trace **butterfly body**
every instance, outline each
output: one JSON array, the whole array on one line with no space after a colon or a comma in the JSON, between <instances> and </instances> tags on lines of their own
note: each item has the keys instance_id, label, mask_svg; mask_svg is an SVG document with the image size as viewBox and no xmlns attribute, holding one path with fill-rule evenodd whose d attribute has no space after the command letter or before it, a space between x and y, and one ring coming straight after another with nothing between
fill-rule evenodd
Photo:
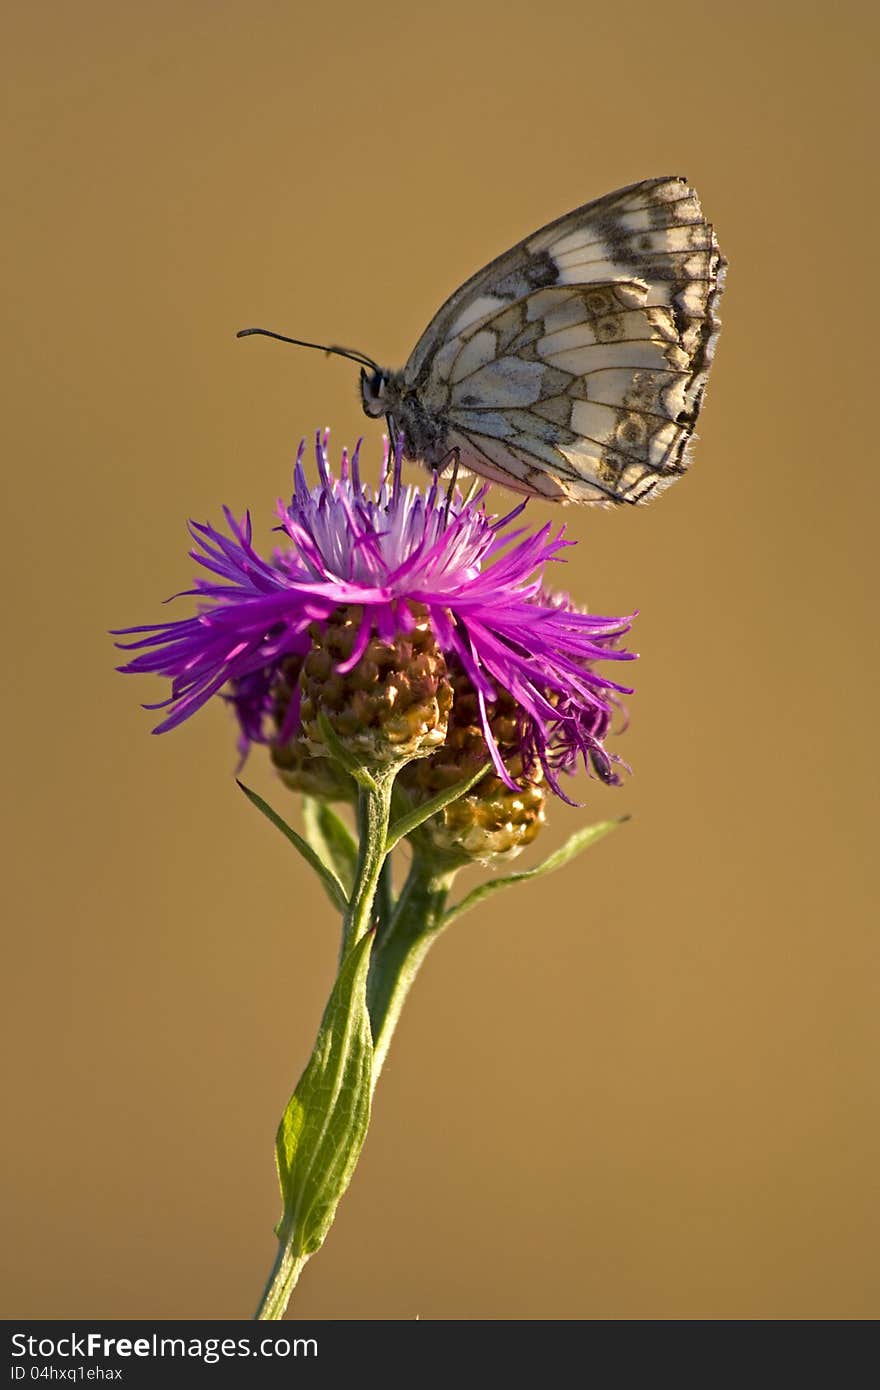
<instances>
[{"instance_id":1,"label":"butterfly body","mask_svg":"<svg viewBox=\"0 0 880 1390\"><path fill-rule=\"evenodd\" d=\"M403 435L405 456L435 469L456 455L465 469L527 495L599 504L643 502L680 476L688 466L687 449L700 408L719 328L716 310L726 265L696 195L680 177L645 180L578 209L537 232L485 267L450 297L430 323L401 371L361 371L362 402L368 416L386 416Z\"/></svg>"}]
</instances>

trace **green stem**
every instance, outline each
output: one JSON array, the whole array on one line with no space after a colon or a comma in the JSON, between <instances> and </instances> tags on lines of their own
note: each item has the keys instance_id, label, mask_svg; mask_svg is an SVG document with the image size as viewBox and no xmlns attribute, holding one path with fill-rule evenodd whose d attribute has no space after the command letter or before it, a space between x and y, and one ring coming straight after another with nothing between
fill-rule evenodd
<instances>
[{"instance_id":1,"label":"green stem","mask_svg":"<svg viewBox=\"0 0 880 1390\"><path fill-rule=\"evenodd\" d=\"M285 1140L286 1161L278 1160L284 1206L276 1259L256 1314L256 1320L282 1320L304 1264L322 1243L338 1202L350 1183L366 1132L371 1098L406 996L432 943L444 928L444 913L455 870L431 864L416 850L405 886L389 919L390 879L386 863L393 771L360 781L357 810L359 844L357 870L343 929L342 964L311 1061L286 1111L278 1137ZM322 1214L318 1226L303 1226L300 1211ZM378 906L382 930L366 942Z\"/></svg>"},{"instance_id":2,"label":"green stem","mask_svg":"<svg viewBox=\"0 0 880 1390\"><path fill-rule=\"evenodd\" d=\"M349 906L344 919L341 952L342 957L371 927L374 900L385 860L393 781L397 769L393 768L372 779L370 785L360 785L358 789L357 816L358 842L358 863Z\"/></svg>"},{"instance_id":3,"label":"green stem","mask_svg":"<svg viewBox=\"0 0 880 1390\"><path fill-rule=\"evenodd\" d=\"M390 851L386 856L380 874L374 906L374 915L377 921L377 942L381 939L383 932L392 919L394 908L394 895L392 871L392 855Z\"/></svg>"},{"instance_id":4,"label":"green stem","mask_svg":"<svg viewBox=\"0 0 880 1390\"><path fill-rule=\"evenodd\" d=\"M367 987L367 1000L374 1042L372 1084L374 1088L382 1068L406 997L431 946L442 930L446 902L456 870L437 868L416 853L390 925L375 947Z\"/></svg>"},{"instance_id":5,"label":"green stem","mask_svg":"<svg viewBox=\"0 0 880 1390\"><path fill-rule=\"evenodd\" d=\"M289 1243L279 1244L278 1253L255 1315L255 1320L279 1320L283 1319L291 1296L302 1270L310 1255L293 1255Z\"/></svg>"},{"instance_id":6,"label":"green stem","mask_svg":"<svg viewBox=\"0 0 880 1390\"><path fill-rule=\"evenodd\" d=\"M386 861L386 847L393 781L397 768L364 779L359 785L357 811L358 835L358 859L354 882L343 924L341 964L350 958L352 950L371 928L374 904ZM255 1316L256 1320L279 1320L283 1318L302 1269L314 1251L304 1254L299 1243L303 1233L283 1221L279 1229L279 1245L274 1265ZM337 1202L348 1184L351 1174L350 1170L332 1195ZM349 1013L348 1022L340 1018L334 1020L337 1030L343 1034L355 1015ZM356 1137L357 1148L352 1148L352 1170L364 1136L360 1132ZM369 1070L364 1074L364 1085L373 1093Z\"/></svg>"}]
</instances>

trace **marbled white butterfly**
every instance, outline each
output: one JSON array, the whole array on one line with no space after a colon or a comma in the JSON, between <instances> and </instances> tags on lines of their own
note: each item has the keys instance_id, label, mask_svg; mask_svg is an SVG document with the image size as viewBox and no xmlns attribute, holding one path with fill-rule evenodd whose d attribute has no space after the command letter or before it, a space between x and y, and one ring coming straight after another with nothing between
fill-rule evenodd
<instances>
[{"instance_id":1,"label":"marbled white butterfly","mask_svg":"<svg viewBox=\"0 0 880 1390\"><path fill-rule=\"evenodd\" d=\"M383 369L363 353L341 348L325 348L361 363L362 406L369 417L386 417L391 435L402 431L405 457L441 469L451 462L518 492L558 500L599 504L643 502L678 478L688 468L687 447L697 420L719 330L717 307L727 266L695 193L680 176L642 181L580 207L539 230L480 270L450 297L428 325L401 372ZM238 336L269 331L250 328Z\"/></svg>"}]
</instances>

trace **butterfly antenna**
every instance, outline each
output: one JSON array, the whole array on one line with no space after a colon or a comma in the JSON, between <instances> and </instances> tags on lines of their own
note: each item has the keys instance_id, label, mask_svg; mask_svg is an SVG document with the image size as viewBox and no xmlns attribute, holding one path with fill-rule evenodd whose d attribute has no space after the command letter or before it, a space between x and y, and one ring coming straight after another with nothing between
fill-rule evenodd
<instances>
[{"instance_id":1,"label":"butterfly antenna","mask_svg":"<svg viewBox=\"0 0 880 1390\"><path fill-rule=\"evenodd\" d=\"M248 328L237 332L236 337L240 338L256 335L266 336L287 343L321 351L329 355L338 355L367 367L374 371L382 371L375 361L361 352L334 345L324 345L296 339L272 331L259 328Z\"/></svg>"}]
</instances>

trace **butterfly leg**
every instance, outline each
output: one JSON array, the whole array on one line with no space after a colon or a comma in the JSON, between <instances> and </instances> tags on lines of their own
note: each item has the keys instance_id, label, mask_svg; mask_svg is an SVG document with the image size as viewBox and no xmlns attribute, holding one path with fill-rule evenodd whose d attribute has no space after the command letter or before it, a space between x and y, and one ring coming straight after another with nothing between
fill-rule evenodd
<instances>
[{"instance_id":1,"label":"butterfly leg","mask_svg":"<svg viewBox=\"0 0 880 1390\"><path fill-rule=\"evenodd\" d=\"M392 471L392 465L397 445L397 431L393 415L389 414L385 415L388 444L388 451L381 482L383 484L387 481L389 473Z\"/></svg>"},{"instance_id":2,"label":"butterfly leg","mask_svg":"<svg viewBox=\"0 0 880 1390\"><path fill-rule=\"evenodd\" d=\"M445 514L447 519L457 483L461 457L459 447L454 447L442 458L435 471L438 476L443 474L450 463L452 463L452 470L446 492L445 507Z\"/></svg>"}]
</instances>

